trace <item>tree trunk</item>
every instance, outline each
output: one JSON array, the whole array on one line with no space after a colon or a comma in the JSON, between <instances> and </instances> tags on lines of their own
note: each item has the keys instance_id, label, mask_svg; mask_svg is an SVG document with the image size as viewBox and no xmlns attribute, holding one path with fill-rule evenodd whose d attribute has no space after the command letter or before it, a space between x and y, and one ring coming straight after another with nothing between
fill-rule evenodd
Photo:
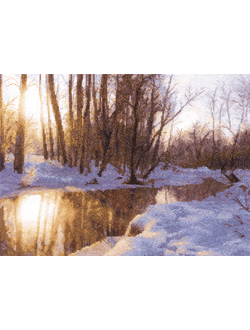
<instances>
[{"instance_id":1,"label":"tree trunk","mask_svg":"<svg viewBox=\"0 0 250 330\"><path fill-rule=\"evenodd\" d=\"M161 123L160 132L157 139L155 147L153 154L153 158L152 161L153 165L155 163L158 156L160 144L161 137L164 126L164 107L162 111Z\"/></svg>"},{"instance_id":2,"label":"tree trunk","mask_svg":"<svg viewBox=\"0 0 250 330\"><path fill-rule=\"evenodd\" d=\"M56 136L57 150L57 161L60 162L61 151L60 142L60 137L58 132L58 128L57 130Z\"/></svg>"},{"instance_id":3,"label":"tree trunk","mask_svg":"<svg viewBox=\"0 0 250 330\"><path fill-rule=\"evenodd\" d=\"M84 169L84 165L83 163L84 159L83 146L83 117L82 113L83 105L83 92L82 88L83 74L77 74L77 152L75 153L75 157L77 158L79 152L79 170L80 174L82 174ZM77 159L75 159L75 164L77 164Z\"/></svg>"},{"instance_id":4,"label":"tree trunk","mask_svg":"<svg viewBox=\"0 0 250 330\"><path fill-rule=\"evenodd\" d=\"M72 74L70 74L69 77L69 90L68 88L69 94L69 109L70 127L70 138L69 155L69 165L70 169L72 167L73 151L73 118L72 101Z\"/></svg>"},{"instance_id":5,"label":"tree trunk","mask_svg":"<svg viewBox=\"0 0 250 330\"><path fill-rule=\"evenodd\" d=\"M4 118L3 107L2 88L2 74L0 74L0 173L5 167L5 147L4 149L5 141L5 137Z\"/></svg>"},{"instance_id":6,"label":"tree trunk","mask_svg":"<svg viewBox=\"0 0 250 330\"><path fill-rule=\"evenodd\" d=\"M24 156L25 158L24 151L25 129L25 113L24 115L25 107L25 99L27 87L27 74L22 74L21 76L20 97L19 101L18 120L18 124L16 138L15 150L14 169L14 173L15 171L19 174L23 174L24 160Z\"/></svg>"},{"instance_id":7,"label":"tree trunk","mask_svg":"<svg viewBox=\"0 0 250 330\"><path fill-rule=\"evenodd\" d=\"M108 75L107 74L103 74L101 80L101 103L102 121L102 133L103 149L103 153L104 155L106 151L106 147L107 141L106 142L107 133L107 115L108 117L107 111L108 113L107 106L107 97L108 93L107 88Z\"/></svg>"},{"instance_id":8,"label":"tree trunk","mask_svg":"<svg viewBox=\"0 0 250 330\"><path fill-rule=\"evenodd\" d=\"M213 128L212 132L213 146L212 159L211 166L213 170L214 168L215 160L216 148L215 133L215 123L214 116L213 114L212 120L212 124Z\"/></svg>"},{"instance_id":9,"label":"tree trunk","mask_svg":"<svg viewBox=\"0 0 250 330\"><path fill-rule=\"evenodd\" d=\"M111 143L112 136L115 131L116 128L114 128L115 124L117 120L117 117L120 111L120 107L119 109L118 104L119 93L116 93L116 104L115 111L111 114L113 115L109 116L108 101L108 92L107 87L108 75L102 75L101 90L101 98L100 105L102 117L102 128L101 132L102 148L102 158L99 173L98 171L98 176L101 177L102 173L105 169L110 159L109 155Z\"/></svg>"},{"instance_id":10,"label":"tree trunk","mask_svg":"<svg viewBox=\"0 0 250 330\"><path fill-rule=\"evenodd\" d=\"M211 163L211 168L214 169L215 165L216 146L215 135L215 113L217 98L216 99L217 88L215 88L214 92L211 98L210 111L211 111L212 123L212 133L213 147Z\"/></svg>"},{"instance_id":11,"label":"tree trunk","mask_svg":"<svg viewBox=\"0 0 250 330\"><path fill-rule=\"evenodd\" d=\"M119 172L121 172L121 163L120 144L120 123L119 119L121 119L120 113L116 119L114 123L114 149L113 160L118 168L119 168ZM116 93L115 106L115 110L120 112L122 108L120 88L120 79L118 73L116 76Z\"/></svg>"},{"instance_id":12,"label":"tree trunk","mask_svg":"<svg viewBox=\"0 0 250 330\"><path fill-rule=\"evenodd\" d=\"M129 160L128 151L129 148L124 147L126 146L126 141L127 123L127 117L128 107L126 104L122 113L122 128L121 133L123 145L122 152L122 175L124 175L126 171L127 162L128 158Z\"/></svg>"},{"instance_id":13,"label":"tree trunk","mask_svg":"<svg viewBox=\"0 0 250 330\"><path fill-rule=\"evenodd\" d=\"M165 154L165 152L161 154L162 155L158 157L158 158L151 166L143 176L143 179L147 179L150 174L158 165Z\"/></svg>"},{"instance_id":14,"label":"tree trunk","mask_svg":"<svg viewBox=\"0 0 250 330\"><path fill-rule=\"evenodd\" d=\"M85 111L84 118L85 119L84 122L85 130L84 128L85 136L84 156L85 167L86 166L87 168L87 172L90 173L91 171L90 164L91 160L91 156L90 149L91 151L90 132L90 108L91 88L91 74L87 74L86 77L86 96L87 98Z\"/></svg>"},{"instance_id":15,"label":"tree trunk","mask_svg":"<svg viewBox=\"0 0 250 330\"><path fill-rule=\"evenodd\" d=\"M99 122L98 109L96 95L95 78L95 74L93 74L92 91L92 96L94 108L94 120L95 118L94 125L94 151L95 167L98 167L99 165L100 156L99 155L99 140L100 142L99 135Z\"/></svg>"},{"instance_id":16,"label":"tree trunk","mask_svg":"<svg viewBox=\"0 0 250 330\"><path fill-rule=\"evenodd\" d=\"M65 165L67 161L66 150L64 135L60 111L55 92L54 80L54 76L53 74L49 74L48 76L49 88L52 106L54 114L58 132L60 141L60 145L62 154L62 161L63 165Z\"/></svg>"},{"instance_id":17,"label":"tree trunk","mask_svg":"<svg viewBox=\"0 0 250 330\"><path fill-rule=\"evenodd\" d=\"M135 153L137 138L137 133L138 121L136 111L134 111L134 123L133 127L132 144L131 148L130 165L130 178L128 182L130 184L137 184L138 182L137 177L136 179L135 161Z\"/></svg>"},{"instance_id":18,"label":"tree trunk","mask_svg":"<svg viewBox=\"0 0 250 330\"><path fill-rule=\"evenodd\" d=\"M101 177L102 173L106 166L106 161L110 140L110 136L108 131L107 128L108 108L107 110L108 104L107 100L108 98L108 93L107 86L108 76L107 74L103 74L101 78L101 82L100 101L101 121L102 121L101 130L102 153L102 157L100 169L97 176Z\"/></svg>"},{"instance_id":19,"label":"tree trunk","mask_svg":"<svg viewBox=\"0 0 250 330\"><path fill-rule=\"evenodd\" d=\"M232 183L236 183L240 181L240 180L232 171L229 175L228 177L228 175L224 173L224 176Z\"/></svg>"},{"instance_id":20,"label":"tree trunk","mask_svg":"<svg viewBox=\"0 0 250 330\"><path fill-rule=\"evenodd\" d=\"M130 166L130 178L128 182L128 184L140 184L141 182L137 180L136 174L135 161L136 148L137 144L137 140L138 118L138 112L137 114L139 104L140 94L140 86L138 87L136 87L135 99L135 103L133 107L134 122L133 129L132 139L131 143L132 143L131 147Z\"/></svg>"},{"instance_id":21,"label":"tree trunk","mask_svg":"<svg viewBox=\"0 0 250 330\"><path fill-rule=\"evenodd\" d=\"M149 147L152 135L153 128L154 116L154 112L155 90L155 82L153 79L152 86L151 97L150 112L149 117L147 123L146 132L147 130L146 143L147 147Z\"/></svg>"},{"instance_id":22,"label":"tree trunk","mask_svg":"<svg viewBox=\"0 0 250 330\"><path fill-rule=\"evenodd\" d=\"M46 86L47 102L48 118L48 124L49 134L50 150L50 156L51 160L54 160L54 144L53 140L52 129L50 113L50 105L49 96L48 81L48 77L46 74Z\"/></svg>"},{"instance_id":23,"label":"tree trunk","mask_svg":"<svg viewBox=\"0 0 250 330\"><path fill-rule=\"evenodd\" d=\"M232 170L234 166L234 162L235 150L238 138L239 132L235 135L233 142L232 150L231 155L230 166L231 170Z\"/></svg>"},{"instance_id":24,"label":"tree trunk","mask_svg":"<svg viewBox=\"0 0 250 330\"><path fill-rule=\"evenodd\" d=\"M43 151L44 159L47 160L48 158L48 154L46 138L45 124L44 123L43 106L42 94L41 85L41 73L39 76L39 94L41 106L40 117L42 133L43 145Z\"/></svg>"}]
</instances>

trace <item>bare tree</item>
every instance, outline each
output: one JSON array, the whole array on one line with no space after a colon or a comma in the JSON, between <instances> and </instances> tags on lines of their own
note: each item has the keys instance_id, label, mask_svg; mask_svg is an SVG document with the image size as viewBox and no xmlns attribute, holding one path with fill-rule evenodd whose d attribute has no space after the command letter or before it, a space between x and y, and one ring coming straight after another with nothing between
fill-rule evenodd
<instances>
[{"instance_id":1,"label":"bare tree","mask_svg":"<svg viewBox=\"0 0 250 330\"><path fill-rule=\"evenodd\" d=\"M16 136L15 150L14 169L14 173L15 171L19 174L23 174L24 160L24 156L25 158L24 151L25 129L25 116L24 112L25 110L25 99L27 87L27 74L23 74L21 75L20 96L19 100L18 121L18 126Z\"/></svg>"},{"instance_id":2,"label":"bare tree","mask_svg":"<svg viewBox=\"0 0 250 330\"><path fill-rule=\"evenodd\" d=\"M128 111L124 111L128 106L127 102L130 96L128 82L131 75L104 75L101 76L101 80L99 98L99 109L97 105L95 84L95 80L93 75L93 83L92 90L94 110L94 136L95 140L94 147L94 154L98 164L100 155L101 157L101 162L98 175L101 176L109 161L113 161L118 160L120 163L125 161L124 156L127 152L127 143L124 143L125 139L125 133L124 129L126 124L127 129L129 130L131 126L128 122ZM86 128L86 124L90 121L87 120L88 102L88 86L86 86L86 93L87 99L86 110L84 116L84 123L85 141L88 130ZM101 141L102 150L100 150L100 143ZM119 153L123 156L119 158ZM86 146L90 145L85 142ZM113 153L110 152L112 147ZM86 154L91 154L91 151Z\"/></svg>"},{"instance_id":3,"label":"bare tree","mask_svg":"<svg viewBox=\"0 0 250 330\"><path fill-rule=\"evenodd\" d=\"M101 177L102 173L106 167L108 158L108 153L110 145L112 133L113 122L111 119L111 122L109 117L108 98L108 83L109 75L107 74L102 74L101 78L100 97L99 102L100 110L100 117L99 134L102 145L102 156L100 168L100 169L97 175Z\"/></svg>"},{"instance_id":4,"label":"bare tree","mask_svg":"<svg viewBox=\"0 0 250 330\"><path fill-rule=\"evenodd\" d=\"M3 107L3 115L4 113L3 120L3 126L4 130L3 131L4 137L4 141L3 148L5 156L8 149L10 149L13 154L14 154L15 139L16 129L16 124L17 120L16 119L17 115L16 111L12 108L14 99L13 100L9 102L4 106ZM15 123L14 125L12 124Z\"/></svg>"},{"instance_id":5,"label":"bare tree","mask_svg":"<svg viewBox=\"0 0 250 330\"><path fill-rule=\"evenodd\" d=\"M123 88L123 92L124 102L128 105L132 115L129 121L126 120L126 127L131 126L131 136L129 137L130 145L130 158L129 162L130 174L129 184L140 184L140 182L136 176L136 172L141 161L144 155L149 152L149 151L159 134L155 134L153 138L152 137L154 116L159 109L154 106L155 99L154 95L155 79L157 75L126 75L124 78L126 89ZM149 85L152 85L151 104L148 95ZM147 110L151 113L147 117ZM127 115L129 112L127 108Z\"/></svg>"},{"instance_id":6,"label":"bare tree","mask_svg":"<svg viewBox=\"0 0 250 330\"><path fill-rule=\"evenodd\" d=\"M94 110L94 150L93 150L95 162L95 166L97 167L99 166L100 156L100 141L99 134L100 130L99 125L99 114L97 102L96 89L96 83L95 74L93 74L92 77L93 77L92 86L92 95Z\"/></svg>"},{"instance_id":7,"label":"bare tree","mask_svg":"<svg viewBox=\"0 0 250 330\"><path fill-rule=\"evenodd\" d=\"M175 111L173 115L171 110L172 104L172 98L176 91L176 85L172 86L172 79L170 76L168 87L166 93L166 99L167 101L162 110L161 123L160 121L159 129L155 132L150 144L151 149L156 138L157 138L159 142L164 128L175 119L188 105L192 105L192 102L200 96L204 91L203 89L192 92L190 87L185 95L185 99L184 103L181 102L179 107ZM146 172L143 176L145 180L149 175L158 165L162 160L165 154L168 154L168 149L163 151L156 157L154 157L154 160ZM156 146L160 143L158 142Z\"/></svg>"},{"instance_id":8,"label":"bare tree","mask_svg":"<svg viewBox=\"0 0 250 330\"><path fill-rule=\"evenodd\" d=\"M80 150L80 148L82 149L82 134L83 117L82 113L83 109L83 89L82 85L83 79L83 74L77 74L77 87L76 91L77 107L77 113L76 130L75 134L76 146L74 154L74 166L77 167L78 162L78 158L79 152L80 151L80 156L80 158L82 154L82 150L81 151Z\"/></svg>"},{"instance_id":9,"label":"bare tree","mask_svg":"<svg viewBox=\"0 0 250 330\"><path fill-rule=\"evenodd\" d=\"M234 167L234 163L235 153L236 147L240 133L242 126L242 124L246 121L247 123L248 107L249 109L250 91L248 87L248 86L244 80L240 80L240 85L237 90L237 94L235 98L231 101L236 105L236 111L237 109L240 113L240 118L236 132L235 134L232 130L233 129L229 129L233 136L233 143L231 157L230 166L232 170Z\"/></svg>"},{"instance_id":10,"label":"bare tree","mask_svg":"<svg viewBox=\"0 0 250 330\"><path fill-rule=\"evenodd\" d=\"M211 133L211 131L206 129L208 124L201 126L199 122L196 122L191 132L189 132L190 137L193 143L194 149L195 158L195 162L194 166L197 167L201 165L200 161L201 163L202 150L204 146L207 139Z\"/></svg>"},{"instance_id":11,"label":"bare tree","mask_svg":"<svg viewBox=\"0 0 250 330\"><path fill-rule=\"evenodd\" d=\"M72 167L73 155L73 117L72 100L72 84L73 86L72 78L72 74L69 74L69 85L68 89L69 105L69 110L70 128L70 134L69 151L69 167Z\"/></svg>"},{"instance_id":12,"label":"bare tree","mask_svg":"<svg viewBox=\"0 0 250 330\"><path fill-rule=\"evenodd\" d=\"M76 148L75 153L74 165L77 166L78 156L78 150L79 152L79 160L80 158L79 167L79 172L82 173L84 169L83 166L84 153L83 152L83 113L82 115L83 107L83 89L82 84L83 78L83 74L77 74L77 92L76 90L77 96L76 94L77 100L77 127L76 131L77 137L77 144Z\"/></svg>"},{"instance_id":13,"label":"bare tree","mask_svg":"<svg viewBox=\"0 0 250 330\"><path fill-rule=\"evenodd\" d=\"M39 93L41 108L40 115L41 127L42 131L43 147L43 151L44 159L46 160L48 159L48 155L46 133L44 121L43 106L42 92L41 81L41 73L39 76Z\"/></svg>"},{"instance_id":14,"label":"bare tree","mask_svg":"<svg viewBox=\"0 0 250 330\"><path fill-rule=\"evenodd\" d=\"M102 173L105 169L109 161L110 157L110 152L112 145L112 138L115 132L117 132L116 128L118 129L116 126L119 115L123 112L124 108L124 100L128 98L128 91L126 85L126 81L130 75L124 75L121 83L119 75L115 75L115 77L111 77L110 75L103 74L101 78L101 83L99 103L99 114L100 116L98 128L98 136L101 141L102 145L102 152L100 170L99 168L98 176L102 177ZM115 93L115 100L109 108L108 99L108 81L113 78L115 78L116 90ZM113 109L111 112L111 107Z\"/></svg>"},{"instance_id":15,"label":"bare tree","mask_svg":"<svg viewBox=\"0 0 250 330\"><path fill-rule=\"evenodd\" d=\"M108 83L109 75L107 74L102 74L101 78L100 97L99 103L100 109L100 118L101 116L100 124L100 133L102 145L102 157L100 169L98 176L101 176L104 169L105 169L106 165L107 155L111 139L111 137L112 131L108 129Z\"/></svg>"},{"instance_id":16,"label":"bare tree","mask_svg":"<svg viewBox=\"0 0 250 330\"><path fill-rule=\"evenodd\" d=\"M46 84L47 107L48 115L48 127L49 135L50 153L50 157L53 161L54 157L54 145L52 132L52 128L50 112L50 98L49 94L48 79L48 75L46 74L45 82Z\"/></svg>"},{"instance_id":17,"label":"bare tree","mask_svg":"<svg viewBox=\"0 0 250 330\"><path fill-rule=\"evenodd\" d=\"M129 105L132 111L132 130L130 142L131 143L130 166L130 177L128 181L129 184L140 184L140 182L136 176L136 172L142 161L143 157L147 156L148 160L146 170L142 176L145 180L149 175L158 165L166 154L166 149L160 151L161 140L164 129L170 123L189 105L198 97L203 93L203 90L193 92L189 89L185 96L185 101L180 103L179 108L177 108L173 111L174 104L173 101L173 96L176 92L176 84L172 84L172 76L170 76L168 86L165 95L162 97L158 90L160 85L163 83L160 75L136 75L131 78L129 83L131 96L130 100L126 101ZM146 127L146 140L142 129L141 127ZM148 95L148 91L151 87L151 99ZM145 120L147 120L145 124L141 125ZM158 88L155 86L157 81ZM148 117L147 113L151 114ZM151 124L153 120L154 125Z\"/></svg>"},{"instance_id":18,"label":"bare tree","mask_svg":"<svg viewBox=\"0 0 250 330\"><path fill-rule=\"evenodd\" d=\"M86 77L86 104L84 116L84 131L85 135L84 158L84 162L87 169L87 173L90 173L91 169L90 167L91 155L91 146L90 133L91 128L90 117L90 111L91 91L91 74L87 74Z\"/></svg>"},{"instance_id":19,"label":"bare tree","mask_svg":"<svg viewBox=\"0 0 250 330\"><path fill-rule=\"evenodd\" d=\"M216 148L215 131L215 116L217 101L217 86L212 94L208 94L210 101L209 105L211 114L212 122L212 133L213 149L212 154L211 167L214 168L215 162Z\"/></svg>"},{"instance_id":20,"label":"bare tree","mask_svg":"<svg viewBox=\"0 0 250 330\"><path fill-rule=\"evenodd\" d=\"M237 89L237 93L236 97L231 101L236 104L237 108L241 111L241 114L240 125L244 123L247 123L249 106L250 96L250 90L249 85L244 78L242 78L239 83L239 87Z\"/></svg>"},{"instance_id":21,"label":"bare tree","mask_svg":"<svg viewBox=\"0 0 250 330\"><path fill-rule=\"evenodd\" d=\"M223 99L226 105L228 115L229 127L223 125L222 127L227 129L232 135L232 145L230 161L230 167L233 171L235 164L235 154L242 126L247 121L248 107L249 109L250 92L249 87L244 79L242 79L234 95L231 91L226 95L224 88L223 91ZM236 130L232 128L229 110L233 103L236 107L236 111L239 112L239 115L240 116ZM223 173L225 170L223 167ZM247 129L246 132L247 134Z\"/></svg>"},{"instance_id":22,"label":"bare tree","mask_svg":"<svg viewBox=\"0 0 250 330\"><path fill-rule=\"evenodd\" d=\"M52 74L48 74L48 80L50 95L52 106L54 114L57 127L57 133L60 141L60 145L62 154L62 161L63 165L66 164L67 160L66 149L64 136L64 132L62 123L61 116L57 99L55 91L54 79L54 75Z\"/></svg>"},{"instance_id":23,"label":"bare tree","mask_svg":"<svg viewBox=\"0 0 250 330\"><path fill-rule=\"evenodd\" d=\"M222 90L223 93L221 99L223 100L225 105L226 105L226 109L228 118L228 123L230 131L232 129L231 120L230 110L232 102L231 98L232 94L232 91L230 91L227 93L225 89L225 85L224 87L223 85Z\"/></svg>"},{"instance_id":24,"label":"bare tree","mask_svg":"<svg viewBox=\"0 0 250 330\"><path fill-rule=\"evenodd\" d=\"M2 74L0 74L0 171L2 171L5 167L5 152L4 147L5 141L5 137L4 132L5 134L4 121L4 109L3 104L2 89L3 83L2 78Z\"/></svg>"}]
</instances>

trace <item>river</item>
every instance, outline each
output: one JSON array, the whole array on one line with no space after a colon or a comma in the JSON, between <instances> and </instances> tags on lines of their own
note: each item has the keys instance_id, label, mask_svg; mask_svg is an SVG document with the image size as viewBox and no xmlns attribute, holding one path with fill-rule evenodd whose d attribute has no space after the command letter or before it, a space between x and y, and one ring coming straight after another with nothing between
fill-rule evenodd
<instances>
[{"instance_id":1,"label":"river","mask_svg":"<svg viewBox=\"0 0 250 330\"><path fill-rule=\"evenodd\" d=\"M206 178L201 184L180 186L165 186L161 188L147 187L125 188L121 189L89 191L66 191L62 189L27 189L14 196L7 198L3 198L0 202L0 254L10 256L65 256L103 239L108 236L120 236L124 235L128 227L129 222L137 215L145 212L149 206L159 203L184 202L195 200L201 201L209 196L225 190L228 186L211 178Z\"/></svg>"}]
</instances>

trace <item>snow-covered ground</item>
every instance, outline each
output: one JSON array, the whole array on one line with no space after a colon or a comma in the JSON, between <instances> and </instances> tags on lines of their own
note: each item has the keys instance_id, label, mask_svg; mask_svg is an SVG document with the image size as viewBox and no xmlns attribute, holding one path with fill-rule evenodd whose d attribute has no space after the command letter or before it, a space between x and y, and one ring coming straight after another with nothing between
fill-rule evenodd
<instances>
[{"instance_id":1,"label":"snow-covered ground","mask_svg":"<svg viewBox=\"0 0 250 330\"><path fill-rule=\"evenodd\" d=\"M130 224L130 228L135 225L142 233L134 237L129 237L129 227L126 235L108 252L104 255L149 256L147 255L186 256L191 256L195 255L202 256L214 256L218 255L225 256L235 256L250 255L250 213L242 207L239 203L234 200L238 198L242 205L248 208L248 199L250 200L248 185L250 181L250 170L238 170L234 172L241 178L241 182L237 183L229 189L217 194L216 197L211 196L202 201L182 202L150 206L145 214L137 216Z\"/></svg>"},{"instance_id":2,"label":"snow-covered ground","mask_svg":"<svg viewBox=\"0 0 250 330\"><path fill-rule=\"evenodd\" d=\"M160 204L162 199L158 198L158 204L149 207L145 214L139 215L131 222L126 234L121 239L112 241L109 237L105 242L95 244L95 255L114 255L222 255L250 255L250 213L242 208L234 199L238 198L247 209L248 205L248 185L250 181L250 170L236 170L235 174L242 180L216 196L211 196L200 202L196 201L188 202L174 202L167 204ZM101 179L97 175L98 168L92 167L92 172L86 176L80 175L77 168L62 167L56 162L44 162L40 156L32 156L25 161L25 172L22 176L13 172L13 166L11 162L6 164L6 169L0 173L0 197L16 193L26 186L35 186L47 188L61 188L74 187L84 191L92 189L111 189L128 187L124 182L127 178L127 174L121 179L119 174L112 166L108 166ZM145 184L147 186L161 187L165 185L180 185L201 183L203 178L212 177L221 182L227 182L219 171L212 171L206 168L192 169L183 169L171 166L166 171L162 170L160 166L150 176ZM133 225L141 233L134 237L130 236L130 229ZM91 255L90 249L86 249L77 255ZM87 184L95 178L98 180L98 184Z\"/></svg>"},{"instance_id":3,"label":"snow-covered ground","mask_svg":"<svg viewBox=\"0 0 250 330\"><path fill-rule=\"evenodd\" d=\"M128 179L128 169L122 178L115 168L110 165L109 164L100 179L97 175L99 169L92 166L92 172L87 175L79 175L79 169L75 167L69 169L68 165L64 166L55 161L44 161L42 156L31 155L25 160L24 173L21 175L13 172L13 160L5 164L6 168L0 173L0 197L7 196L14 192L19 190L23 187L28 186L34 187L37 186L41 186L45 188L64 188L70 186L77 188L79 188L84 191L89 190L102 190L120 188L127 188L129 185L123 183ZM165 185L175 185L194 184L201 183L203 178L212 177L219 181L221 177L220 171L211 171L205 167L197 169L182 169L171 165L168 170L163 171L160 165L149 177L145 182L145 186L159 188ZM96 178L99 184L88 184Z\"/></svg>"}]
</instances>

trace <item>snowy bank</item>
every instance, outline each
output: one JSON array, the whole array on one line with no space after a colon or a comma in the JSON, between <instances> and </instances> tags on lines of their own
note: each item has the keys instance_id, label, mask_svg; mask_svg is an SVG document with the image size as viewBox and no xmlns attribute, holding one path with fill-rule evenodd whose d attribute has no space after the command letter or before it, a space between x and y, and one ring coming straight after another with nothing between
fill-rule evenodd
<instances>
[{"instance_id":1,"label":"snowy bank","mask_svg":"<svg viewBox=\"0 0 250 330\"><path fill-rule=\"evenodd\" d=\"M169 256L231 256L250 255L250 213L243 209L239 203L235 200L237 197L244 207L248 205L250 174L250 170L236 170L235 174L242 180L223 192L217 193L216 196L211 196L200 202L196 201L186 202L173 202L175 199L170 199L168 204L161 204L161 198L156 198L158 203L149 207L144 214L136 216L129 224L126 234L112 247L115 237L110 237L78 252L75 255L138 256L164 255Z\"/></svg>"},{"instance_id":2,"label":"snowy bank","mask_svg":"<svg viewBox=\"0 0 250 330\"><path fill-rule=\"evenodd\" d=\"M121 255L128 256L141 256L164 255L192 256L196 255L203 256L207 255L216 256L239 256L250 255L250 213L243 209L234 199L237 198L242 202L242 205L248 205L248 186L250 175L250 171L245 171L237 170L237 175L243 180L227 190L216 195L216 197L210 197L203 201L181 202L150 206L145 214L138 216L131 221L126 235L108 252L104 255L111 256ZM134 237L131 237L131 232L136 230L140 233Z\"/></svg>"},{"instance_id":3,"label":"snowy bank","mask_svg":"<svg viewBox=\"0 0 250 330\"><path fill-rule=\"evenodd\" d=\"M59 163L55 161L44 161L42 156L31 155L26 158L24 166L24 174L21 175L13 172L13 162L5 164L6 168L0 173L0 197L7 196L15 191L19 191L26 186L50 188L64 188L68 186L74 187L83 191L92 190L103 190L121 188L136 187L124 183L128 178L128 169L123 178L113 166L108 165L101 178L97 176L99 170L92 162L91 173L79 175L79 169L75 167L69 169L68 165L63 166ZM218 181L223 180L219 170L212 171L204 167L196 169L182 169L177 167L171 166L166 170L162 170L162 166L158 166L151 174L147 180L144 180L144 187L152 187L159 188L165 185L174 185L197 184L202 182L202 178L213 177ZM97 179L98 184L92 184L94 179Z\"/></svg>"},{"instance_id":4,"label":"snowy bank","mask_svg":"<svg viewBox=\"0 0 250 330\"><path fill-rule=\"evenodd\" d=\"M76 252L71 254L70 256L101 256L105 255L105 253L109 252L117 243L118 241L122 239L122 237L118 236L114 237L108 237L103 240L99 241Z\"/></svg>"}]
</instances>

